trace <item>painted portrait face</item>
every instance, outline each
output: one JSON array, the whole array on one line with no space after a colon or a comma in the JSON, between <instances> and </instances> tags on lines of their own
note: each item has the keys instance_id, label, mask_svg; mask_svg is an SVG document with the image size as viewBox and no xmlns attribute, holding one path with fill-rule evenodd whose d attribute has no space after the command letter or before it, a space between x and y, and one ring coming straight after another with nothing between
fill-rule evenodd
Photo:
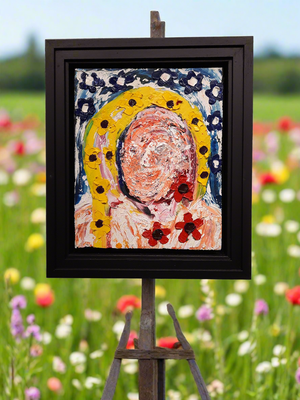
<instances>
[{"instance_id":1,"label":"painted portrait face","mask_svg":"<svg viewBox=\"0 0 300 400\"><path fill-rule=\"evenodd\" d=\"M75 86L76 90L75 107L76 124L75 129L75 247L119 248L139 248L220 250L222 245L222 127L223 97L222 70L214 68L174 69L133 69L124 70L110 69L88 70L76 69L75 74Z\"/></svg>"}]
</instances>

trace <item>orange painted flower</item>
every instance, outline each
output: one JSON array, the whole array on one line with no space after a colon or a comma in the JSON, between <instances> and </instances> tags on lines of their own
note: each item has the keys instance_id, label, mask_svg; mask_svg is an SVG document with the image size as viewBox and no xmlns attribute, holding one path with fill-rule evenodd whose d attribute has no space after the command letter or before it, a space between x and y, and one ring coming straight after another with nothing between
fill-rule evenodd
<instances>
[{"instance_id":1,"label":"orange painted flower","mask_svg":"<svg viewBox=\"0 0 300 400\"><path fill-rule=\"evenodd\" d=\"M143 232L142 236L147 239L149 239L148 241L149 245L153 247L154 246L156 245L158 241L162 244L166 244L169 240L167 237L171 232L171 230L166 228L162 228L160 223L156 222L153 225L153 226L152 230L147 230Z\"/></svg>"},{"instance_id":2,"label":"orange painted flower","mask_svg":"<svg viewBox=\"0 0 300 400\"><path fill-rule=\"evenodd\" d=\"M176 182L172 184L170 188L172 192L173 190L174 192L174 198L176 202L180 202L184 196L184 198L186 198L191 201L193 200L193 184L187 181L187 178L184 176L180 176Z\"/></svg>"},{"instance_id":3,"label":"orange painted flower","mask_svg":"<svg viewBox=\"0 0 300 400\"><path fill-rule=\"evenodd\" d=\"M135 308L141 308L141 301L137 296L133 295L124 295L118 300L117 304L117 308L120 312L124 314L129 311Z\"/></svg>"},{"instance_id":4,"label":"orange painted flower","mask_svg":"<svg viewBox=\"0 0 300 400\"><path fill-rule=\"evenodd\" d=\"M159 339L158 339L157 343L158 347L162 347L171 349L174 348L178 348L177 343L178 345L178 339L175 337L163 337Z\"/></svg>"},{"instance_id":5,"label":"orange painted flower","mask_svg":"<svg viewBox=\"0 0 300 400\"><path fill-rule=\"evenodd\" d=\"M184 243L188 240L189 235L192 234L194 240L200 240L201 236L202 236L200 232L198 230L203 224L203 220L199 218L195 220L193 220L192 215L191 213L185 213L184 216L184 221L176 223L175 228L179 230L182 229L182 231L179 236L178 238L179 242Z\"/></svg>"}]
</instances>

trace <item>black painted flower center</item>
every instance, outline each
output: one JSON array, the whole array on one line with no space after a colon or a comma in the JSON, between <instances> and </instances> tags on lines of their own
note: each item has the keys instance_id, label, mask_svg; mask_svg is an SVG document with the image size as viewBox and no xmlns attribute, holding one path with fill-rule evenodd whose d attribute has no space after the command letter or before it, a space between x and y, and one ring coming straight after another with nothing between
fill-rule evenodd
<instances>
[{"instance_id":1,"label":"black painted flower center","mask_svg":"<svg viewBox=\"0 0 300 400\"><path fill-rule=\"evenodd\" d=\"M202 146L199 151L201 153L199 154L205 155L203 154L207 153L208 149L206 146Z\"/></svg>"},{"instance_id":2,"label":"black painted flower center","mask_svg":"<svg viewBox=\"0 0 300 400\"><path fill-rule=\"evenodd\" d=\"M195 224L192 222L188 222L190 223L186 223L184 227L184 231L188 234L192 233L196 228Z\"/></svg>"},{"instance_id":3,"label":"black painted flower center","mask_svg":"<svg viewBox=\"0 0 300 400\"><path fill-rule=\"evenodd\" d=\"M204 179L208 177L208 172L204 171L200 174L200 176L203 180Z\"/></svg>"},{"instance_id":4,"label":"black painted flower center","mask_svg":"<svg viewBox=\"0 0 300 400\"><path fill-rule=\"evenodd\" d=\"M158 240L160 240L163 236L164 235L162 230L161 229L157 229L153 231L152 235L153 239Z\"/></svg>"},{"instance_id":5,"label":"black painted flower center","mask_svg":"<svg viewBox=\"0 0 300 400\"><path fill-rule=\"evenodd\" d=\"M97 192L97 193L101 194L104 193L104 189L103 186L98 186L96 190Z\"/></svg>"},{"instance_id":6,"label":"black painted flower center","mask_svg":"<svg viewBox=\"0 0 300 400\"><path fill-rule=\"evenodd\" d=\"M128 103L131 107L134 107L136 104L136 100L132 99L130 99Z\"/></svg>"},{"instance_id":7,"label":"black painted flower center","mask_svg":"<svg viewBox=\"0 0 300 400\"><path fill-rule=\"evenodd\" d=\"M103 129L106 129L108 126L108 121L106 120L101 121L101 124L100 124Z\"/></svg>"},{"instance_id":8,"label":"black painted flower center","mask_svg":"<svg viewBox=\"0 0 300 400\"><path fill-rule=\"evenodd\" d=\"M180 186L179 184L178 191L180 194L184 194L188 192L189 190L189 188L187 184L183 183Z\"/></svg>"},{"instance_id":9,"label":"black painted flower center","mask_svg":"<svg viewBox=\"0 0 300 400\"><path fill-rule=\"evenodd\" d=\"M97 228L101 228L103 225L103 221L100 219L96 221L95 224Z\"/></svg>"},{"instance_id":10,"label":"black painted flower center","mask_svg":"<svg viewBox=\"0 0 300 400\"><path fill-rule=\"evenodd\" d=\"M169 108L173 108L174 107L174 103L173 100L171 100L167 102L167 107Z\"/></svg>"},{"instance_id":11,"label":"black painted flower center","mask_svg":"<svg viewBox=\"0 0 300 400\"><path fill-rule=\"evenodd\" d=\"M93 162L97 160L97 156L94 154L93 154L89 156L89 161L92 162Z\"/></svg>"},{"instance_id":12,"label":"black painted flower center","mask_svg":"<svg viewBox=\"0 0 300 400\"><path fill-rule=\"evenodd\" d=\"M106 154L106 158L107 160L111 160L113 156L113 155L112 151L108 151Z\"/></svg>"},{"instance_id":13,"label":"black painted flower center","mask_svg":"<svg viewBox=\"0 0 300 400\"><path fill-rule=\"evenodd\" d=\"M195 117L194 119L193 117L192 124L197 125L199 121L199 119Z\"/></svg>"}]
</instances>

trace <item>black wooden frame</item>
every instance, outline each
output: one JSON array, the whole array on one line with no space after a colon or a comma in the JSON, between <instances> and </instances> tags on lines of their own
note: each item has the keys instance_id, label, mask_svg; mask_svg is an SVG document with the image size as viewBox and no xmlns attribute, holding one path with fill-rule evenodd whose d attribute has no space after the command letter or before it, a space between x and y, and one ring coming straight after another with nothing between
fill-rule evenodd
<instances>
[{"instance_id":1,"label":"black wooden frame","mask_svg":"<svg viewBox=\"0 0 300 400\"><path fill-rule=\"evenodd\" d=\"M180 278L249 279L251 275L251 186L252 164L252 110L253 76L253 37L217 37L211 38L108 39L46 40L46 130L47 186L47 277L116 278ZM223 159L223 170L222 247L220 251L133 249L101 249L89 248L75 249L74 243L74 68L137 67L164 67L222 67L224 76Z\"/></svg>"}]
</instances>

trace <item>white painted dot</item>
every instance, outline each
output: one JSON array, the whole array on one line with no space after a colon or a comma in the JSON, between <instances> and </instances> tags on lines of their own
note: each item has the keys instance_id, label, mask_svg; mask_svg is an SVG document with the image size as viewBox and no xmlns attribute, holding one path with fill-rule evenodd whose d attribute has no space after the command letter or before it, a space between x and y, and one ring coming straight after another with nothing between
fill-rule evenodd
<instances>
[{"instance_id":1,"label":"white painted dot","mask_svg":"<svg viewBox=\"0 0 300 400\"><path fill-rule=\"evenodd\" d=\"M116 83L121 86L124 86L125 80L125 78L121 77L118 78Z\"/></svg>"},{"instance_id":2,"label":"white painted dot","mask_svg":"<svg viewBox=\"0 0 300 400\"><path fill-rule=\"evenodd\" d=\"M166 82L170 79L170 75L166 73L163 73L160 78L162 80L165 82Z\"/></svg>"},{"instance_id":3,"label":"white painted dot","mask_svg":"<svg viewBox=\"0 0 300 400\"><path fill-rule=\"evenodd\" d=\"M198 81L195 77L192 77L188 80L188 84L191 86L195 86L196 85Z\"/></svg>"},{"instance_id":4,"label":"white painted dot","mask_svg":"<svg viewBox=\"0 0 300 400\"><path fill-rule=\"evenodd\" d=\"M213 125L217 125L219 122L219 118L217 117L216 116L212 122Z\"/></svg>"},{"instance_id":5,"label":"white painted dot","mask_svg":"<svg viewBox=\"0 0 300 400\"><path fill-rule=\"evenodd\" d=\"M85 103L82 107L82 112L87 112L89 107L87 103Z\"/></svg>"},{"instance_id":6,"label":"white painted dot","mask_svg":"<svg viewBox=\"0 0 300 400\"><path fill-rule=\"evenodd\" d=\"M218 96L220 89L218 86L215 86L212 91L213 96L216 97Z\"/></svg>"}]
</instances>

